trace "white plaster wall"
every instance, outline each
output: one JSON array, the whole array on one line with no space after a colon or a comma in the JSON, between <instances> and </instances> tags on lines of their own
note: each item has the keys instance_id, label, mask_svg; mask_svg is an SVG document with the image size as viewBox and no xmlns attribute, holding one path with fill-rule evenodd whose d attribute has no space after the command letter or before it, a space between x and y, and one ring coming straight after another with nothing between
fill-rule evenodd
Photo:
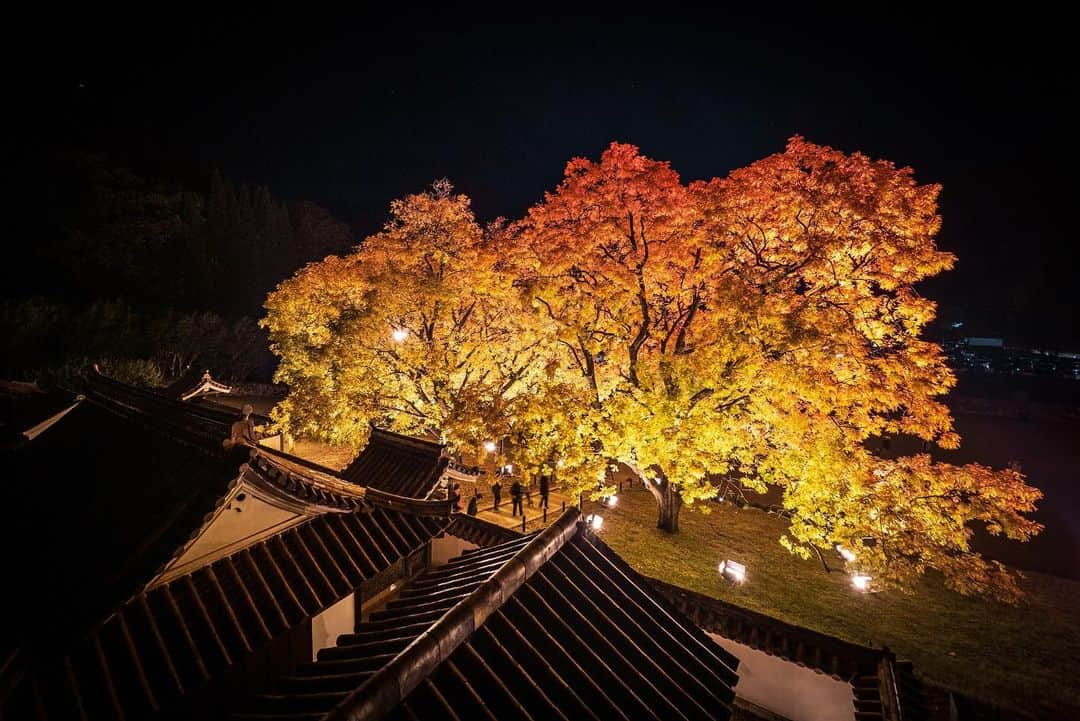
<instances>
[{"instance_id":1,"label":"white plaster wall","mask_svg":"<svg viewBox=\"0 0 1080 721\"><path fill-rule=\"evenodd\" d=\"M299 514L279 508L254 496L246 485L242 484L234 492L209 525L180 557L173 562L157 582L168 580L192 571L304 520Z\"/></svg>"},{"instance_id":2,"label":"white plaster wall","mask_svg":"<svg viewBox=\"0 0 1080 721\"><path fill-rule=\"evenodd\" d=\"M851 685L809 669L710 633L710 637L740 660L738 671L739 681L735 688L736 695L792 721L854 721L853 693Z\"/></svg>"},{"instance_id":3,"label":"white plaster wall","mask_svg":"<svg viewBox=\"0 0 1080 721\"><path fill-rule=\"evenodd\" d=\"M434 538L431 542L431 557L430 566L435 567L446 564L450 560L458 556L466 550L478 548L477 544L465 540L449 534L445 534L442 538Z\"/></svg>"},{"instance_id":4,"label":"white plaster wall","mask_svg":"<svg viewBox=\"0 0 1080 721\"><path fill-rule=\"evenodd\" d=\"M351 594L311 619L312 661L316 660L318 651L324 648L335 646L339 635L355 632L355 594Z\"/></svg>"}]
</instances>

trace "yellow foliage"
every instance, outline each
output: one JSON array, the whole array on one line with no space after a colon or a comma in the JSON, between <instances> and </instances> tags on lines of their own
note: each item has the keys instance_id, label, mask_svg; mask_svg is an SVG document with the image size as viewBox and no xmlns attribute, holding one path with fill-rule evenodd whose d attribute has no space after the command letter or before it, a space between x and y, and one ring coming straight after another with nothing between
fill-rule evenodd
<instances>
[{"instance_id":1,"label":"yellow foliage","mask_svg":"<svg viewBox=\"0 0 1080 721\"><path fill-rule=\"evenodd\" d=\"M291 388L274 417L294 432L359 447L372 421L408 433L445 438L453 449L472 451L489 439L509 439L514 462L528 474L557 470L572 493L606 494L605 468L615 460L640 470L661 507L661 524L674 525L679 507L715 499L721 479L761 490L778 485L793 522L781 543L799 556L839 544L858 550L858 568L902 587L929 568L942 572L952 588L1016 599L1016 580L1001 566L982 559L969 545L974 523L1022 541L1040 530L1026 515L1040 496L1016 471L932 463L926 454L886 461L869 451L869 438L905 433L950 449L959 443L949 411L940 399L956 382L938 346L919 337L936 309L913 285L951 267L955 258L936 247L938 186L918 185L911 170L792 139L786 150L716 180L684 184L668 164L643 157L634 146L612 144L597 162L579 158L568 164L563 182L515 224L479 227L466 197L453 194L447 182L393 203L389 223L348 257L332 257L303 269L268 296L266 326L281 362L276 378Z\"/></svg>"}]
</instances>

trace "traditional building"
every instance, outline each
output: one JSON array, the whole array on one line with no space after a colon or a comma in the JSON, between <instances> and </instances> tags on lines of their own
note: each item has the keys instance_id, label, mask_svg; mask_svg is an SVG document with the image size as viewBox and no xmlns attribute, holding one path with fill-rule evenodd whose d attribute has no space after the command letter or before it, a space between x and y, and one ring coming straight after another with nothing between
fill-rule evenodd
<instances>
[{"instance_id":1,"label":"traditional building","mask_svg":"<svg viewBox=\"0 0 1080 721\"><path fill-rule=\"evenodd\" d=\"M34 383L6 381L0 381L0 449L17 447L41 430L49 420L73 406L76 399L69 393L58 390L44 391Z\"/></svg>"},{"instance_id":2,"label":"traditional building","mask_svg":"<svg viewBox=\"0 0 1080 721\"><path fill-rule=\"evenodd\" d=\"M213 394L229 394L234 391L231 387L213 379L209 370L205 370L200 373L196 366L190 366L187 371L171 384L162 390L163 394L170 398L183 401L189 401L198 397Z\"/></svg>"},{"instance_id":3,"label":"traditional building","mask_svg":"<svg viewBox=\"0 0 1080 721\"><path fill-rule=\"evenodd\" d=\"M3 501L12 521L2 529L12 577L22 591L6 595L7 618L0 646L0 707L3 718L147 718L155 715L216 716L220 701L269 669L286 669L310 659L322 616L333 607L368 596L424 567L430 540L449 525L447 504L395 498L356 486L315 465L270 449L246 447L229 453L222 446L230 419L98 376L88 394L42 432L4 455Z\"/></svg>"},{"instance_id":4,"label":"traditional building","mask_svg":"<svg viewBox=\"0 0 1080 721\"><path fill-rule=\"evenodd\" d=\"M443 445L436 442L411 437L372 427L368 443L360 453L341 473L341 477L352 483L369 488L373 488L400 496L419 498L427 498L432 494L447 468L449 457L445 455Z\"/></svg>"},{"instance_id":5,"label":"traditional building","mask_svg":"<svg viewBox=\"0 0 1080 721\"><path fill-rule=\"evenodd\" d=\"M277 679L267 691L239 704L237 719L656 719L730 719L738 661L636 577L625 563L588 532L573 508L543 531L472 551L403 585L399 596L319 655L302 673Z\"/></svg>"},{"instance_id":6,"label":"traditional building","mask_svg":"<svg viewBox=\"0 0 1080 721\"><path fill-rule=\"evenodd\" d=\"M368 446L343 473L258 445L228 451L221 445L235 416L95 377L85 397L72 398L4 457L3 504L12 520L3 530L12 583L0 649L0 719L178 718L289 719L708 719L908 721L927 717L926 705L909 669L886 651L849 644L642 577L605 545L571 508L546 529L526 535L471 517L450 514L447 502L427 500L448 466L441 445L374 429Z\"/></svg>"}]
</instances>

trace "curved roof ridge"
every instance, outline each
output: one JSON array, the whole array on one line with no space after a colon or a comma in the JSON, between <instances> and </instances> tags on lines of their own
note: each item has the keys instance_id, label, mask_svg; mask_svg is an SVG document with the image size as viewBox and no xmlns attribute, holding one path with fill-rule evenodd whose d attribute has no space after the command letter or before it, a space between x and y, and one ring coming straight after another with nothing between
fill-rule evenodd
<instances>
[{"instance_id":1,"label":"curved roof ridge","mask_svg":"<svg viewBox=\"0 0 1080 721\"><path fill-rule=\"evenodd\" d=\"M159 393L127 384L105 375L95 367L90 377L89 397L132 419L141 419L144 424L173 438L220 451L222 442L229 437L232 420L220 413L210 415L200 412L197 407L165 396Z\"/></svg>"},{"instance_id":2,"label":"curved roof ridge","mask_svg":"<svg viewBox=\"0 0 1080 721\"><path fill-rule=\"evenodd\" d=\"M369 444L377 438L393 444L414 448L418 450L441 454L445 444L432 440L395 432L372 424Z\"/></svg>"},{"instance_id":3,"label":"curved roof ridge","mask_svg":"<svg viewBox=\"0 0 1080 721\"><path fill-rule=\"evenodd\" d=\"M246 466L257 480L303 505L343 511L355 511L363 505L365 489L331 475L306 473L300 468L292 467L262 452L262 447L251 446L252 452Z\"/></svg>"},{"instance_id":4,"label":"curved roof ridge","mask_svg":"<svg viewBox=\"0 0 1080 721\"><path fill-rule=\"evenodd\" d=\"M329 467L296 455L259 443L252 447L261 454L270 456L272 461L278 464L295 465L317 474L335 479L350 486L359 486L342 478L340 472Z\"/></svg>"},{"instance_id":5,"label":"curved roof ridge","mask_svg":"<svg viewBox=\"0 0 1080 721\"><path fill-rule=\"evenodd\" d=\"M393 709L464 642L534 574L580 530L580 512L571 507L552 524L532 537L524 546L467 596L460 601L325 716L328 721L358 721L380 719Z\"/></svg>"},{"instance_id":6,"label":"curved roof ridge","mask_svg":"<svg viewBox=\"0 0 1080 721\"><path fill-rule=\"evenodd\" d=\"M33 440L41 434L50 428L78 406L78 405L87 398L81 394L76 396L72 404L40 422L34 426L26 430L22 431L22 435L28 440Z\"/></svg>"},{"instance_id":7,"label":"curved roof ridge","mask_svg":"<svg viewBox=\"0 0 1080 721\"><path fill-rule=\"evenodd\" d=\"M372 426L371 435L367 444L353 460L338 475L349 482L400 496L423 498L430 494L441 478L449 459L443 452L444 446L432 441L408 436Z\"/></svg>"}]
</instances>

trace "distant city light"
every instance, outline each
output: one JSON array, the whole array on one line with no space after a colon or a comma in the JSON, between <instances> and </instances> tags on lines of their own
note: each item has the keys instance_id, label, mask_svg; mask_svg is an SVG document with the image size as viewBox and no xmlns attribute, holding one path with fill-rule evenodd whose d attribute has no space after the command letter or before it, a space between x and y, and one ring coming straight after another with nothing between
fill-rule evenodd
<instances>
[{"instance_id":1,"label":"distant city light","mask_svg":"<svg viewBox=\"0 0 1080 721\"><path fill-rule=\"evenodd\" d=\"M601 503L608 508L612 508L616 505L618 500L616 495L611 495L601 499Z\"/></svg>"},{"instance_id":2,"label":"distant city light","mask_svg":"<svg viewBox=\"0 0 1080 721\"><path fill-rule=\"evenodd\" d=\"M839 554L848 562L854 561L856 557L855 553L849 549L841 545L837 544L836 549Z\"/></svg>"},{"instance_id":3,"label":"distant city light","mask_svg":"<svg viewBox=\"0 0 1080 721\"><path fill-rule=\"evenodd\" d=\"M508 464L504 466L503 467L503 472L508 475L513 473L513 466L512 464Z\"/></svg>"},{"instance_id":4,"label":"distant city light","mask_svg":"<svg viewBox=\"0 0 1080 721\"><path fill-rule=\"evenodd\" d=\"M721 575L735 583L741 584L745 582L746 578L746 569L745 565L731 560L724 560L719 565L719 571Z\"/></svg>"},{"instance_id":5,"label":"distant city light","mask_svg":"<svg viewBox=\"0 0 1080 721\"><path fill-rule=\"evenodd\" d=\"M495 442L491 440L487 440L489 441L484 442L483 446L486 452L491 453L495 451L497 446Z\"/></svg>"},{"instance_id":6,"label":"distant city light","mask_svg":"<svg viewBox=\"0 0 1080 721\"><path fill-rule=\"evenodd\" d=\"M407 339L409 334L407 329L401 328L397 328L393 330L392 335L393 340L397 342L403 342Z\"/></svg>"},{"instance_id":7,"label":"distant city light","mask_svg":"<svg viewBox=\"0 0 1080 721\"><path fill-rule=\"evenodd\" d=\"M559 459L557 462L557 467L560 468L564 467L565 463L564 459Z\"/></svg>"},{"instance_id":8,"label":"distant city light","mask_svg":"<svg viewBox=\"0 0 1080 721\"><path fill-rule=\"evenodd\" d=\"M594 531L598 531L602 527L603 519L599 514L591 514L586 517L586 525Z\"/></svg>"},{"instance_id":9,"label":"distant city light","mask_svg":"<svg viewBox=\"0 0 1080 721\"><path fill-rule=\"evenodd\" d=\"M872 577L865 574L858 573L851 576L851 581L854 588L862 592L868 591Z\"/></svg>"}]
</instances>

